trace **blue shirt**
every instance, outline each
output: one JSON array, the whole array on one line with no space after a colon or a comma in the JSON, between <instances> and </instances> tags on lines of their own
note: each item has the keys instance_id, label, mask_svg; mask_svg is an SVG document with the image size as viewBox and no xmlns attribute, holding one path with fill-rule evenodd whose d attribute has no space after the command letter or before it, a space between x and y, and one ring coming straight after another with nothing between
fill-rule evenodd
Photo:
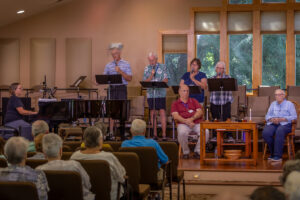
<instances>
[{"instance_id":1,"label":"blue shirt","mask_svg":"<svg viewBox=\"0 0 300 200\"><path fill-rule=\"evenodd\" d=\"M166 66L163 64L157 63L155 67L155 73L153 79L150 81L155 81L160 82L164 80L169 78L169 75ZM154 90L155 90L155 98L162 98L166 97L166 88L157 88L159 89L147 89L147 98L154 98ZM146 67L144 71L143 80L146 80L151 75L153 68L153 67L149 65L149 66Z\"/></svg>"},{"instance_id":2,"label":"blue shirt","mask_svg":"<svg viewBox=\"0 0 300 200\"><path fill-rule=\"evenodd\" d=\"M116 72L115 67L118 66L119 66L119 67L122 71L128 75L132 75L132 73L130 65L127 61L121 59L118 63L118 64L114 61L111 62L106 65L104 70L104 74L107 75L113 75L118 74L120 73ZM122 83L126 85L129 83L124 79L124 78L122 75Z\"/></svg>"},{"instance_id":3,"label":"blue shirt","mask_svg":"<svg viewBox=\"0 0 300 200\"><path fill-rule=\"evenodd\" d=\"M196 85L190 78L190 72L186 72L182 77L181 79L184 80L184 84L190 86L196 86ZM196 98L199 103L203 103L204 101L204 91L202 88L201 94L190 94L189 97L192 98ZM199 81L200 81L202 80L200 79L207 78L205 73L201 72L197 72L199 73L196 76L195 74L195 79Z\"/></svg>"},{"instance_id":4,"label":"blue shirt","mask_svg":"<svg viewBox=\"0 0 300 200\"><path fill-rule=\"evenodd\" d=\"M24 107L24 106L20 98L14 95L12 95L9 99L8 101L6 114L4 120L4 122L5 124L10 122L23 119L23 117L17 110L18 107Z\"/></svg>"},{"instance_id":5,"label":"blue shirt","mask_svg":"<svg viewBox=\"0 0 300 200\"><path fill-rule=\"evenodd\" d=\"M293 120L297 119L297 115L294 104L292 102L285 100L280 104L279 105L277 101L272 102L272 103L269 108L267 114L265 118L267 122L267 125L269 125L273 123L269 121L269 119L274 118L285 118L289 121L285 122L280 122L281 125L286 125L292 122L292 120Z\"/></svg>"},{"instance_id":6,"label":"blue shirt","mask_svg":"<svg viewBox=\"0 0 300 200\"><path fill-rule=\"evenodd\" d=\"M165 164L168 160L168 157L164 152L158 143L152 139L146 139L145 136L134 136L131 140L127 140L122 143L121 147L151 147L155 148L158 158L158 168L162 167L161 166L161 164Z\"/></svg>"}]
</instances>

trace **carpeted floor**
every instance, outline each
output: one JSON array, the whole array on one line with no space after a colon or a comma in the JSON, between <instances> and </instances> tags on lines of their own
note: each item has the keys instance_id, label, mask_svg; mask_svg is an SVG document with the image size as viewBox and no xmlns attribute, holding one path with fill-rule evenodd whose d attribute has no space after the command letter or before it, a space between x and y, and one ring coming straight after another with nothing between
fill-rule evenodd
<instances>
[{"instance_id":1,"label":"carpeted floor","mask_svg":"<svg viewBox=\"0 0 300 200\"><path fill-rule=\"evenodd\" d=\"M191 194L187 192L186 195L186 200L210 200L216 195L210 194ZM173 184L172 187L172 200L177 200L177 184ZM165 189L165 200L169 200L169 189L167 186ZM180 192L181 196L180 199L183 199L183 194L182 187Z\"/></svg>"}]
</instances>

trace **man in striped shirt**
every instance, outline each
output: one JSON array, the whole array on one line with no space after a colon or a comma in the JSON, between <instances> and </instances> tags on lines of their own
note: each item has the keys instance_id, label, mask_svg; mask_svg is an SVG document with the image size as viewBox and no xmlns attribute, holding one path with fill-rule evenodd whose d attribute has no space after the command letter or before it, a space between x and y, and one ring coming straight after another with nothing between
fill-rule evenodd
<instances>
[{"instance_id":1,"label":"man in striped shirt","mask_svg":"<svg viewBox=\"0 0 300 200\"><path fill-rule=\"evenodd\" d=\"M105 67L104 73L105 75L109 75L120 74L122 77L122 84L114 84L109 86L110 88L110 99L113 100L126 100L127 98L127 86L128 82L132 80L132 73L131 68L129 62L125 61L126 60L121 59L121 51L123 47L123 43L111 43L109 49L109 51L110 49L113 60L114 61L109 62ZM114 120L110 119L110 134L113 134Z\"/></svg>"}]
</instances>

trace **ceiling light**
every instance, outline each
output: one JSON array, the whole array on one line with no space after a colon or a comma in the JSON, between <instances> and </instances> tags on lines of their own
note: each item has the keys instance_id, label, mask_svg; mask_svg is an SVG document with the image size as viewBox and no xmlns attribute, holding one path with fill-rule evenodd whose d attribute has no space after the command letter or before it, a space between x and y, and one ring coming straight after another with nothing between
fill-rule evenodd
<instances>
[{"instance_id":1,"label":"ceiling light","mask_svg":"<svg viewBox=\"0 0 300 200\"><path fill-rule=\"evenodd\" d=\"M17 14L22 14L26 11L24 10L21 10L17 11Z\"/></svg>"}]
</instances>

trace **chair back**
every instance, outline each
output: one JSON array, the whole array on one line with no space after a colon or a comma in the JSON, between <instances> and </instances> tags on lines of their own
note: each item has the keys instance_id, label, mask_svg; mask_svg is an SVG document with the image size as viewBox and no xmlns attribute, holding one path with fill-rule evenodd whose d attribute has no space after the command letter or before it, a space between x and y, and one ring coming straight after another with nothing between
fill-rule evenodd
<instances>
[{"instance_id":1,"label":"chair back","mask_svg":"<svg viewBox=\"0 0 300 200\"><path fill-rule=\"evenodd\" d=\"M7 160L3 158L0 158L0 168L4 168L8 166L7 164Z\"/></svg>"},{"instance_id":2,"label":"chair back","mask_svg":"<svg viewBox=\"0 0 300 200\"><path fill-rule=\"evenodd\" d=\"M287 92L288 96L300 96L300 86L287 86Z\"/></svg>"},{"instance_id":3,"label":"chair back","mask_svg":"<svg viewBox=\"0 0 300 200\"><path fill-rule=\"evenodd\" d=\"M73 153L74 152L63 152L62 155L61 160L69 160Z\"/></svg>"},{"instance_id":4,"label":"chair back","mask_svg":"<svg viewBox=\"0 0 300 200\"><path fill-rule=\"evenodd\" d=\"M268 110L269 106L269 96L248 96L248 108L247 115L248 117L250 113L250 109L251 109L251 113L253 117L265 117L266 114Z\"/></svg>"},{"instance_id":5,"label":"chair back","mask_svg":"<svg viewBox=\"0 0 300 200\"><path fill-rule=\"evenodd\" d=\"M139 158L137 154L133 152L114 152L113 154L117 157L120 162L125 169L126 170L126 174L128 177L128 181L132 188L133 188L134 192L138 193L139 191L139 185L141 176L140 171L140 163Z\"/></svg>"},{"instance_id":6,"label":"chair back","mask_svg":"<svg viewBox=\"0 0 300 200\"><path fill-rule=\"evenodd\" d=\"M130 116L131 118L138 117L143 117L144 115L144 109L145 97L143 96L132 96L134 97L129 97L130 103Z\"/></svg>"},{"instance_id":7,"label":"chair back","mask_svg":"<svg viewBox=\"0 0 300 200\"><path fill-rule=\"evenodd\" d=\"M233 119L237 119L239 118L239 96L233 96L234 99L232 104L231 105L231 117L232 119L231 119L233 122Z\"/></svg>"},{"instance_id":8,"label":"chair back","mask_svg":"<svg viewBox=\"0 0 300 200\"><path fill-rule=\"evenodd\" d=\"M171 162L172 172L172 177L176 177L177 175L178 164L179 160L178 155L178 147L177 143L173 142L159 142L159 144L165 153L168 157Z\"/></svg>"},{"instance_id":9,"label":"chair back","mask_svg":"<svg viewBox=\"0 0 300 200\"><path fill-rule=\"evenodd\" d=\"M42 165L48 162L48 160L46 159L26 159L26 165L27 165L34 169L38 166Z\"/></svg>"},{"instance_id":10,"label":"chair back","mask_svg":"<svg viewBox=\"0 0 300 200\"><path fill-rule=\"evenodd\" d=\"M108 162L104 160L76 160L79 162L89 175L92 187L91 190L96 196L95 195L95 200L110 200L111 182L111 180L110 167Z\"/></svg>"},{"instance_id":11,"label":"chair back","mask_svg":"<svg viewBox=\"0 0 300 200\"><path fill-rule=\"evenodd\" d=\"M157 158L156 150L152 147L123 147L118 150L121 152L135 152L138 156L140 161L141 179L140 183L145 184L157 184L158 161L158 156Z\"/></svg>"},{"instance_id":12,"label":"chair back","mask_svg":"<svg viewBox=\"0 0 300 200\"><path fill-rule=\"evenodd\" d=\"M6 181L0 181L0 195L1 199L6 200L15 200L19 199L26 200L39 200L38 193L35 184L31 182L24 182Z\"/></svg>"},{"instance_id":13,"label":"chair back","mask_svg":"<svg viewBox=\"0 0 300 200\"><path fill-rule=\"evenodd\" d=\"M107 145L103 145L101 149L102 150L106 152L114 152L114 150L111 146Z\"/></svg>"},{"instance_id":14,"label":"chair back","mask_svg":"<svg viewBox=\"0 0 300 200\"><path fill-rule=\"evenodd\" d=\"M80 147L80 146L82 142L80 141L66 141L68 142L64 142L63 145L66 145L70 147L72 152L75 152L78 147Z\"/></svg>"},{"instance_id":15,"label":"chair back","mask_svg":"<svg viewBox=\"0 0 300 200\"><path fill-rule=\"evenodd\" d=\"M297 114L297 119L298 117L297 122L295 128L298 129L296 132L299 132L300 126L299 113L300 115L299 110L300 100L300 96L288 96L287 99L292 102L294 103ZM298 136L297 133L296 135Z\"/></svg>"},{"instance_id":16,"label":"chair back","mask_svg":"<svg viewBox=\"0 0 300 200\"><path fill-rule=\"evenodd\" d=\"M122 142L116 141L106 141L103 143L108 144L109 144L115 152L119 151L119 149L121 146Z\"/></svg>"},{"instance_id":17,"label":"chair back","mask_svg":"<svg viewBox=\"0 0 300 200\"><path fill-rule=\"evenodd\" d=\"M270 102L273 102L275 99L275 95L274 97L275 91L276 89L280 89L280 86L258 86L258 96L269 96L270 98Z\"/></svg>"},{"instance_id":18,"label":"chair back","mask_svg":"<svg viewBox=\"0 0 300 200\"><path fill-rule=\"evenodd\" d=\"M81 177L79 173L74 171L61 171L47 170L43 172L45 172L50 190L48 193L48 199L51 200L83 200L82 182Z\"/></svg>"}]
</instances>

